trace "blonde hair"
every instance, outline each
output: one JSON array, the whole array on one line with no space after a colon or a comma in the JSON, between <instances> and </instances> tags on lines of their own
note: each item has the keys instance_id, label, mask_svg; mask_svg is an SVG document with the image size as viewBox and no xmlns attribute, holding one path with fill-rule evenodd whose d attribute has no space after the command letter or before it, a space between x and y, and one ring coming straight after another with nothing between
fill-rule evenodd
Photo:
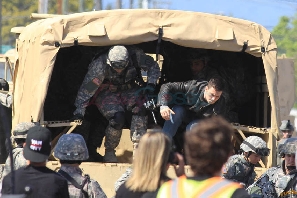
<instances>
[{"instance_id":1,"label":"blonde hair","mask_svg":"<svg viewBox=\"0 0 297 198\"><path fill-rule=\"evenodd\" d=\"M142 136L135 154L135 157L133 163L133 171L131 177L127 180L126 185L130 190L139 192L154 191L160 186L164 179L166 175L168 161L171 148L171 140L164 133L160 132L148 132Z\"/></svg>"}]
</instances>

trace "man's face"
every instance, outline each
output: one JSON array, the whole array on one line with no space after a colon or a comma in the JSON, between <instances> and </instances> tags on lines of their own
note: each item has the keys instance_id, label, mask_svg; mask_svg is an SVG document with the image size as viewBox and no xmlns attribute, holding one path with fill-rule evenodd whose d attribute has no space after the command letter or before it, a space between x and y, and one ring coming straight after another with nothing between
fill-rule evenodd
<instances>
[{"instance_id":1,"label":"man's face","mask_svg":"<svg viewBox=\"0 0 297 198\"><path fill-rule=\"evenodd\" d=\"M290 138L292 135L293 131L287 130L282 130L284 140L286 138Z\"/></svg>"},{"instance_id":2,"label":"man's face","mask_svg":"<svg viewBox=\"0 0 297 198\"><path fill-rule=\"evenodd\" d=\"M262 156L258 154L254 153L252 153L248 158L249 162L253 164L257 164L261 159Z\"/></svg>"},{"instance_id":3,"label":"man's face","mask_svg":"<svg viewBox=\"0 0 297 198\"><path fill-rule=\"evenodd\" d=\"M285 158L284 156L285 162L285 166L295 166L295 154L285 154Z\"/></svg>"},{"instance_id":4,"label":"man's face","mask_svg":"<svg viewBox=\"0 0 297 198\"><path fill-rule=\"evenodd\" d=\"M207 85L205 88L204 97L204 99L210 104L214 104L221 96L222 95L222 91L216 91L213 87L209 88Z\"/></svg>"},{"instance_id":5,"label":"man's face","mask_svg":"<svg viewBox=\"0 0 297 198\"><path fill-rule=\"evenodd\" d=\"M197 75L204 67L205 66L204 63L203 59L195 59L191 61L191 67L192 73L193 75Z\"/></svg>"},{"instance_id":6,"label":"man's face","mask_svg":"<svg viewBox=\"0 0 297 198\"><path fill-rule=\"evenodd\" d=\"M114 69L117 73L121 73L124 69Z\"/></svg>"}]
</instances>

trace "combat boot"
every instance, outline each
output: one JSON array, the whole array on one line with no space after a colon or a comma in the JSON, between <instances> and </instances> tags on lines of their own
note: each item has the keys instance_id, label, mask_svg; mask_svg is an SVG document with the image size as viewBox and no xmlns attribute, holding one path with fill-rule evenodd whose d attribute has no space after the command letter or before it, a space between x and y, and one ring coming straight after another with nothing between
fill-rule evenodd
<instances>
[{"instance_id":1,"label":"combat boot","mask_svg":"<svg viewBox=\"0 0 297 198\"><path fill-rule=\"evenodd\" d=\"M107 163L117 163L117 161L118 163L117 158L115 154L115 151L105 151L105 154L103 158L104 158L104 162Z\"/></svg>"}]
</instances>

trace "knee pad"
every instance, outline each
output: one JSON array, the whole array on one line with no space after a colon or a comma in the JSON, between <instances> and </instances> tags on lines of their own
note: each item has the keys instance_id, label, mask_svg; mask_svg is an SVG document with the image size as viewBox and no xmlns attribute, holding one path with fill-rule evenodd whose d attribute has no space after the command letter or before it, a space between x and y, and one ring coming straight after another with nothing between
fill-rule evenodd
<instances>
[{"instance_id":1,"label":"knee pad","mask_svg":"<svg viewBox=\"0 0 297 198\"><path fill-rule=\"evenodd\" d=\"M109 120L110 126L114 128L115 129L119 130L122 129L125 123L125 113L123 112L116 112L113 117Z\"/></svg>"}]
</instances>

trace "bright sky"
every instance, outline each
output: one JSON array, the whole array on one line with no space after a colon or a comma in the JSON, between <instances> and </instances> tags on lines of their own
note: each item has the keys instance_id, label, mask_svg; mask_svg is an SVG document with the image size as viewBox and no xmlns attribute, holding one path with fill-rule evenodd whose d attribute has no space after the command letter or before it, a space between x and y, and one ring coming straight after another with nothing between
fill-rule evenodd
<instances>
[{"instance_id":1,"label":"bright sky","mask_svg":"<svg viewBox=\"0 0 297 198\"><path fill-rule=\"evenodd\" d=\"M258 23L264 26L270 31L279 21L279 17L284 16L293 17L297 12L297 0L150 0L153 2L164 2L158 4L158 8L159 7L167 9L182 10L204 12L217 14L221 14L251 21ZM116 0L102 0L104 5L103 6L105 9L105 5L109 3L115 5ZM129 8L129 0L122 0L123 8ZM134 0L135 6L138 0Z\"/></svg>"}]
</instances>

